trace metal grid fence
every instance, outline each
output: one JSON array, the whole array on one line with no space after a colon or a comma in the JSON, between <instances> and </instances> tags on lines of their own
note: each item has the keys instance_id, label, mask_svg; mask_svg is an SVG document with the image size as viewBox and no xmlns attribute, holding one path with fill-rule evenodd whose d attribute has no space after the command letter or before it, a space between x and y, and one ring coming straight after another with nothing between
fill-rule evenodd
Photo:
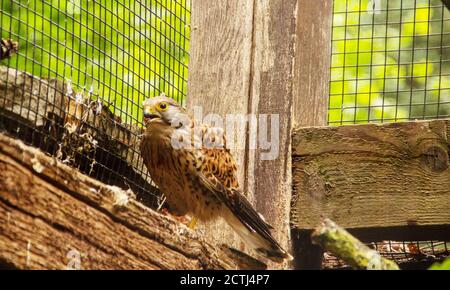
<instances>
[{"instance_id":1,"label":"metal grid fence","mask_svg":"<svg viewBox=\"0 0 450 290\"><path fill-rule=\"evenodd\" d=\"M333 20L330 91L328 121L332 125L375 122L393 122L406 120L440 118L450 116L450 12L440 0L335 0L333 8Z\"/></svg>"},{"instance_id":2,"label":"metal grid fence","mask_svg":"<svg viewBox=\"0 0 450 290\"><path fill-rule=\"evenodd\" d=\"M154 194L149 206L158 207L158 193L147 183L148 177L134 142L139 139L142 116L139 108L144 98L165 93L183 103L186 95L190 8L190 0L104 0L100 1L78 0L62 1L2 0L0 7L0 32L2 40L0 54L0 129L17 136L104 182L130 188L141 198ZM328 118L331 125L353 123L382 122L443 117L450 116L450 13L439 0L415 1L334 0L332 60ZM449 252L447 244L437 243L395 242L389 241L372 245L388 257L410 259L416 254ZM105 131L109 137L105 137L98 131Z\"/></svg>"},{"instance_id":3,"label":"metal grid fence","mask_svg":"<svg viewBox=\"0 0 450 290\"><path fill-rule=\"evenodd\" d=\"M189 38L190 0L71 0L67 1L43 0L2 0L0 6L0 32L2 40L0 70L0 129L5 130L57 157L104 182L132 188L135 193L143 197L156 191L145 181L149 179L140 159L137 146L132 146L133 140L137 142L142 120L141 104L144 99L164 92L179 101L184 102L186 91ZM84 124L80 121L90 121L91 126ZM114 136L110 140L107 135Z\"/></svg>"},{"instance_id":4,"label":"metal grid fence","mask_svg":"<svg viewBox=\"0 0 450 290\"><path fill-rule=\"evenodd\" d=\"M377 122L394 122L421 119L432 119L450 117L450 1L432 0L333 0L333 13L330 93L329 101L328 120L329 125L338 125ZM440 241L385 241L369 244L383 255L400 263L421 263L425 265L450 255L450 244ZM344 267L343 262L326 253L325 267Z\"/></svg>"}]
</instances>

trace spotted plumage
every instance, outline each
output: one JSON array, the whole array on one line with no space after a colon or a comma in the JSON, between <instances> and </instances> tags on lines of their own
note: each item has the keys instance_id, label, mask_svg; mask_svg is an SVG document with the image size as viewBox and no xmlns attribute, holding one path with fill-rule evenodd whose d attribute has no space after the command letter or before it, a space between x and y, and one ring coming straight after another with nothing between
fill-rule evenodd
<instances>
[{"instance_id":1,"label":"spotted plumage","mask_svg":"<svg viewBox=\"0 0 450 290\"><path fill-rule=\"evenodd\" d=\"M153 180L164 194L171 209L176 215L191 215L194 220L209 221L221 217L236 231L247 244L258 252L271 259L279 262L292 257L285 252L273 237L270 231L271 227L253 208L241 192L237 179L237 166L226 144L225 134L221 128L208 127L202 124L197 124L177 102L164 96L154 97L144 102L144 113L146 128L141 144L141 153L145 164Z\"/></svg>"}]
</instances>

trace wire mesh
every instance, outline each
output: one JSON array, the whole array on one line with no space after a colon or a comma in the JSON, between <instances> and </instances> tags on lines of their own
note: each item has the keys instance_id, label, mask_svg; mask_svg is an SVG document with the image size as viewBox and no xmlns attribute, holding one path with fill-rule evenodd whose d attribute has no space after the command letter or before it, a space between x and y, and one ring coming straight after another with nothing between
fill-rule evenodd
<instances>
[{"instance_id":1,"label":"wire mesh","mask_svg":"<svg viewBox=\"0 0 450 290\"><path fill-rule=\"evenodd\" d=\"M450 12L442 0L333 0L333 13L331 70L328 124L337 125L378 122L393 122L420 119L436 119L450 116ZM450 255L448 243L440 241L385 241L371 243L370 246L378 251L384 256L402 264L423 262L425 265ZM344 267L345 263L326 252L324 266L329 268Z\"/></svg>"},{"instance_id":2,"label":"wire mesh","mask_svg":"<svg viewBox=\"0 0 450 290\"><path fill-rule=\"evenodd\" d=\"M78 0L63 1L59 0L2 0L0 6L0 32L2 40L0 53L0 130L5 130L88 174L104 182L130 188L143 199L150 197L149 206L159 207L159 193L149 182L149 177L140 159L136 144L140 133L142 114L139 108L144 98L164 93L183 103L186 96L187 67L189 44L190 0L104 0L100 1ZM385 122L446 117L450 116L450 14L440 0L413 1L389 0L334 0L330 91L328 121L332 125L374 122ZM383 254L401 262L425 256L449 254L448 244L441 242L386 242L371 244ZM339 266L339 260L327 259Z\"/></svg>"},{"instance_id":3,"label":"wire mesh","mask_svg":"<svg viewBox=\"0 0 450 290\"><path fill-rule=\"evenodd\" d=\"M328 116L328 121L330 125L376 122L392 122L419 119L432 119L450 116L450 12L440 0L335 0L333 7L333 19L330 94Z\"/></svg>"},{"instance_id":4,"label":"wire mesh","mask_svg":"<svg viewBox=\"0 0 450 290\"><path fill-rule=\"evenodd\" d=\"M369 247L379 252L381 256L382 256L396 262L403 269L426 269L436 262L441 261L450 255L450 243L443 241L395 241L385 240L387 241L375 242L368 244ZM325 253L323 265L326 269L346 268L349 266L342 260L337 258L329 253Z\"/></svg>"},{"instance_id":5,"label":"wire mesh","mask_svg":"<svg viewBox=\"0 0 450 290\"><path fill-rule=\"evenodd\" d=\"M0 72L0 110L1 128L90 175L107 183L132 188L137 195L158 197L156 190L149 182L149 177L140 159L137 145L142 121L141 103L144 99L164 92L183 104L186 90L189 38L190 0L104 0L100 1L80 0L61 1L57 0L2 0L0 12L0 33L2 38Z\"/></svg>"}]
</instances>

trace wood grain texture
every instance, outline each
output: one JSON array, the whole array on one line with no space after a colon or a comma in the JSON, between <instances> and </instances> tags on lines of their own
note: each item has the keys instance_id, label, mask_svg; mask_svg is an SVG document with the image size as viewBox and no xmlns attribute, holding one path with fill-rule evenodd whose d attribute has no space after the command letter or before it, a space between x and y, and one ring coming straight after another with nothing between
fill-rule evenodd
<instances>
[{"instance_id":1,"label":"wood grain texture","mask_svg":"<svg viewBox=\"0 0 450 290\"><path fill-rule=\"evenodd\" d=\"M291 193L291 153L290 149L291 115L291 110L293 98L293 85L294 81L293 72L295 52L294 50L295 44L297 1L291 0L287 1L255 1L254 16L252 73L250 97L250 112L259 116L266 114L270 116L269 120L274 116L278 117L278 129L275 135L271 136L270 128L265 128L259 123L258 137L262 134L268 134L269 140L278 142L272 144L279 150L273 158L267 159L267 151L259 142L256 150L248 149L248 156L246 177L248 181L248 191L254 196L256 208L274 228L274 236L284 248L290 250L290 240L289 217ZM272 264L273 269L281 266ZM268 132L262 132L263 128Z\"/></svg>"},{"instance_id":2,"label":"wood grain texture","mask_svg":"<svg viewBox=\"0 0 450 290\"><path fill-rule=\"evenodd\" d=\"M66 269L71 259L71 251L75 250L81 254L81 268L86 269L213 269L264 268L263 264L242 253L223 248L212 247L199 236L177 221L148 209L134 199L132 194L114 186L109 186L84 175L35 149L24 145L21 141L0 134L0 258L1 264L20 269Z\"/></svg>"},{"instance_id":3,"label":"wood grain texture","mask_svg":"<svg viewBox=\"0 0 450 290\"><path fill-rule=\"evenodd\" d=\"M213 3L207 0L192 0L192 6L191 25L192 29L191 36L187 107L192 111L196 108L201 109L204 117L208 114L217 114L225 119L227 114L248 114L248 109L252 37L253 6L252 1L233 0L217 1ZM242 141L245 137L246 127L238 132L244 135L236 137L232 150L237 163L242 167L244 163L245 145ZM242 185L245 183L243 174L239 175L239 180Z\"/></svg>"},{"instance_id":4,"label":"wood grain texture","mask_svg":"<svg viewBox=\"0 0 450 290\"><path fill-rule=\"evenodd\" d=\"M327 123L327 111L328 107L331 51L332 13L332 0L313 1L309 0L298 0L298 6L297 27L295 52L294 83L293 117L295 126L325 126Z\"/></svg>"},{"instance_id":5,"label":"wood grain texture","mask_svg":"<svg viewBox=\"0 0 450 290\"><path fill-rule=\"evenodd\" d=\"M284 248L289 248L289 214L291 191L291 156L290 149L291 115L293 94L296 21L297 0L281 1L277 0L259 1L234 0L216 1L194 0L192 8L192 33L188 88L188 106L191 110L196 106L203 106L203 112L211 112L224 116L228 114L252 114L257 117L266 114L275 114L279 119L279 135L268 137L278 141L278 154L274 160L264 160L261 154L268 153L266 149L252 149L250 145L252 133L248 124L237 133L232 151L238 162L240 170L239 181L248 198L256 208L275 229L274 234ZM213 232L214 238L230 240L230 234L219 229L219 233ZM286 265L270 265L276 269Z\"/></svg>"},{"instance_id":6,"label":"wood grain texture","mask_svg":"<svg viewBox=\"0 0 450 290\"><path fill-rule=\"evenodd\" d=\"M294 71L292 117L292 127L309 126L325 126L327 123L327 115L329 92L330 64L331 46L332 16L332 0L313 1L309 0L299 0L297 11L297 27L295 47L295 60ZM323 252L321 248L311 243L310 234L292 231L292 245L295 257L295 268L302 269L317 269L321 267L322 262Z\"/></svg>"},{"instance_id":7,"label":"wood grain texture","mask_svg":"<svg viewBox=\"0 0 450 290\"><path fill-rule=\"evenodd\" d=\"M423 226L435 227L440 226L449 228L450 222L450 181L449 156L449 120L435 120L378 125L372 124L335 127L300 128L293 134L293 167L294 193L292 207L292 227L299 230L312 229L318 224L322 217L330 218L343 227L355 229L401 227L405 229Z\"/></svg>"},{"instance_id":8,"label":"wood grain texture","mask_svg":"<svg viewBox=\"0 0 450 290\"><path fill-rule=\"evenodd\" d=\"M252 38L253 8L253 1L235 0L214 1L204 0L192 0L190 56L188 86L187 108L192 112L197 108L201 108L204 118L208 113L217 114L223 118L228 114L241 114L246 115L248 110ZM224 221L217 222L199 227L215 242L227 242L243 250L244 246L240 239ZM239 168L238 180L242 189L246 189L245 170L245 159L246 155L245 144L247 125L235 135L233 146L229 146L235 159ZM233 140L228 140L229 145Z\"/></svg>"}]
</instances>

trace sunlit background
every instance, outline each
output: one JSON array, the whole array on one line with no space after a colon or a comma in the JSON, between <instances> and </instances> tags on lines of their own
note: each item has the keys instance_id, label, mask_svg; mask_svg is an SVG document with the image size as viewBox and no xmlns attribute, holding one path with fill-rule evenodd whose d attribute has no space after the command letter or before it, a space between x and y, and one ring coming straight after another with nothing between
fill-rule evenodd
<instances>
[{"instance_id":1,"label":"sunlit background","mask_svg":"<svg viewBox=\"0 0 450 290\"><path fill-rule=\"evenodd\" d=\"M10 67L17 79L18 71L26 71L37 80L33 84L43 84L42 79L55 78L66 84L65 89L69 88L99 100L120 118L117 124L140 124L142 119L141 103L145 98L157 95L163 92L181 102L185 102L188 73L190 22L190 0L1 0L0 5L0 33L2 38L19 42L19 52L10 58L1 61L0 65ZM331 72L328 119L330 125L376 122L389 122L450 117L450 13L440 0L334 0L333 5ZM83 152L93 167L86 167L83 172L108 183L115 178L126 181L136 193L153 193L146 183L139 183L129 177L134 172L143 177L147 174L142 164L119 170L98 166L91 172L97 162L128 164L128 160L107 147L101 154L96 152ZM418 252L435 254L439 251L448 253L449 245L444 242L424 242L410 243L390 242L372 245L396 261L410 258L406 253ZM21 109L31 110L31 102L23 102L19 79L8 81L18 89L12 100ZM46 127L33 128L32 140L43 142L36 133L47 134ZM37 102L48 103L37 91ZM50 148L46 151L54 156L56 148ZM47 112L34 112L42 114L47 118ZM0 91L7 92L3 86Z\"/></svg>"},{"instance_id":2,"label":"sunlit background","mask_svg":"<svg viewBox=\"0 0 450 290\"><path fill-rule=\"evenodd\" d=\"M415 0L410 1L392 0L335 0L333 10L332 53L329 110L329 124L339 124L396 121L445 117L450 115L450 13L440 0Z\"/></svg>"},{"instance_id":3,"label":"sunlit background","mask_svg":"<svg viewBox=\"0 0 450 290\"><path fill-rule=\"evenodd\" d=\"M145 97L159 95L162 91L180 101L184 100L186 90L189 38L190 0L103 0L99 1L85 0L71 0L67 1L55 0L2 0L0 12L1 23L0 30L3 38L11 38L19 42L19 54L1 63L41 77L55 77L63 80L79 90L92 91L93 95L102 98L105 103L109 104L110 109L126 123L136 123L141 121L141 111L139 107Z\"/></svg>"},{"instance_id":4,"label":"sunlit background","mask_svg":"<svg viewBox=\"0 0 450 290\"><path fill-rule=\"evenodd\" d=\"M20 50L18 55L1 63L43 77L55 77L70 83L80 90L90 91L109 105L112 111L126 123L138 123L141 119L139 106L145 97L157 95L163 92L183 102L186 96L186 89L190 26L190 0L155 0L125 1L108 0L96 1L80 0L60 1L2 0L1 5L1 36L19 41ZM440 0L418 0L412 1L390 0L335 0L333 6L333 22L330 89L328 122L332 125L374 122L386 122L443 117L450 116L450 13Z\"/></svg>"}]
</instances>

